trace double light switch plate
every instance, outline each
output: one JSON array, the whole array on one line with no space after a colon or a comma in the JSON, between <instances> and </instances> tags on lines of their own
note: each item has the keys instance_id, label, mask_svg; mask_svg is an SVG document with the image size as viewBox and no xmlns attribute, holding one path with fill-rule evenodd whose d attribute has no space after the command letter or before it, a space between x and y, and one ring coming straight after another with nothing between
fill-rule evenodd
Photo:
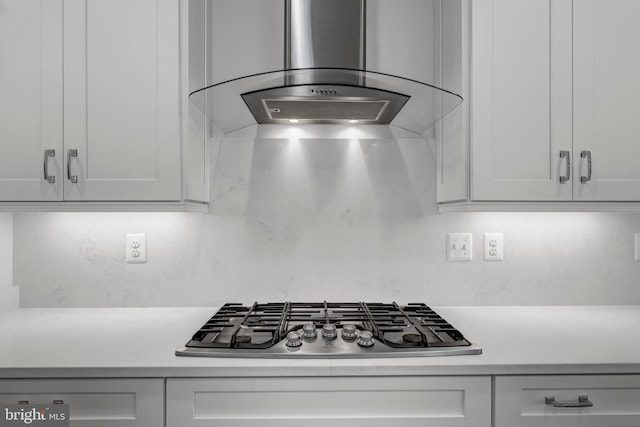
<instances>
[{"instance_id":1,"label":"double light switch plate","mask_svg":"<svg viewBox=\"0 0 640 427\"><path fill-rule=\"evenodd\" d=\"M457 262L464 261L472 261L472 233L447 233L447 249L446 253L447 257L447 261L453 261Z\"/></svg>"}]
</instances>

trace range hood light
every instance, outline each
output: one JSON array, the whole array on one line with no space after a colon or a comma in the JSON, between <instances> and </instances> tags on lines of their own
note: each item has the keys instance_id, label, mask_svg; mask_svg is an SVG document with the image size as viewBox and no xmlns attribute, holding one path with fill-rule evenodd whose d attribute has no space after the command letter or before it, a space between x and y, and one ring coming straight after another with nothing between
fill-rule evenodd
<instances>
[{"instance_id":1,"label":"range hood light","mask_svg":"<svg viewBox=\"0 0 640 427\"><path fill-rule=\"evenodd\" d=\"M297 119L289 119L289 122L293 124L298 123L299 123L299 120Z\"/></svg>"},{"instance_id":2,"label":"range hood light","mask_svg":"<svg viewBox=\"0 0 640 427\"><path fill-rule=\"evenodd\" d=\"M351 119L353 120L348 120L348 123L351 124L355 124L359 123L359 120L357 120Z\"/></svg>"}]
</instances>

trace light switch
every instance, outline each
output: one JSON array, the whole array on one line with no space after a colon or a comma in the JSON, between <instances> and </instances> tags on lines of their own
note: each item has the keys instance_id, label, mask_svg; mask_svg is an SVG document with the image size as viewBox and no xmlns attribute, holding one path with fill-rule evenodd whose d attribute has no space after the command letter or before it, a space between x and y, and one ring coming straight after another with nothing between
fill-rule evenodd
<instances>
[{"instance_id":1,"label":"light switch","mask_svg":"<svg viewBox=\"0 0 640 427\"><path fill-rule=\"evenodd\" d=\"M447 233L446 253L447 257L447 261L472 261L472 233Z\"/></svg>"}]
</instances>

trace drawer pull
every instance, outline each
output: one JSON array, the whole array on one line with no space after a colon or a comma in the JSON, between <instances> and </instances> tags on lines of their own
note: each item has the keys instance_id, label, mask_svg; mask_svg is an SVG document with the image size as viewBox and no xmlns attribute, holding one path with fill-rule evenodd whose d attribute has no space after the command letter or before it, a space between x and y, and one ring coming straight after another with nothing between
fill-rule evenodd
<instances>
[{"instance_id":1,"label":"drawer pull","mask_svg":"<svg viewBox=\"0 0 640 427\"><path fill-rule=\"evenodd\" d=\"M17 402L19 403L17 404L22 405L28 405L29 403L29 401L27 400L21 400ZM62 400L53 400L53 404L55 405L60 404L64 404L64 401Z\"/></svg>"},{"instance_id":2,"label":"drawer pull","mask_svg":"<svg viewBox=\"0 0 640 427\"><path fill-rule=\"evenodd\" d=\"M591 407L595 405L589 400L588 396L579 396L577 401L556 401L554 396L546 396L545 399L545 404L549 405L553 405L554 407L565 408L576 408Z\"/></svg>"}]
</instances>

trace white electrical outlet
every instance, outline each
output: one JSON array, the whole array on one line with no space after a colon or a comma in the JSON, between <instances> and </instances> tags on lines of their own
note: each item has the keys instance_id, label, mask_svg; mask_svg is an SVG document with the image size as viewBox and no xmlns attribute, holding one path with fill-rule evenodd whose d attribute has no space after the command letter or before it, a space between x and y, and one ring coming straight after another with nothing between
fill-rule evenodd
<instances>
[{"instance_id":1,"label":"white electrical outlet","mask_svg":"<svg viewBox=\"0 0 640 427\"><path fill-rule=\"evenodd\" d=\"M484 261L502 261L504 257L504 244L503 233L484 233L483 238L483 257Z\"/></svg>"},{"instance_id":2,"label":"white electrical outlet","mask_svg":"<svg viewBox=\"0 0 640 427\"><path fill-rule=\"evenodd\" d=\"M126 263L134 263L132 264L147 263L147 253L146 234L127 234L125 238L125 243Z\"/></svg>"},{"instance_id":3,"label":"white electrical outlet","mask_svg":"<svg viewBox=\"0 0 640 427\"><path fill-rule=\"evenodd\" d=\"M635 261L640 261L640 233L635 233L634 236L634 248L635 246L634 253L634 257Z\"/></svg>"},{"instance_id":4,"label":"white electrical outlet","mask_svg":"<svg viewBox=\"0 0 640 427\"><path fill-rule=\"evenodd\" d=\"M472 233L447 233L446 249L447 261L472 261Z\"/></svg>"}]
</instances>

